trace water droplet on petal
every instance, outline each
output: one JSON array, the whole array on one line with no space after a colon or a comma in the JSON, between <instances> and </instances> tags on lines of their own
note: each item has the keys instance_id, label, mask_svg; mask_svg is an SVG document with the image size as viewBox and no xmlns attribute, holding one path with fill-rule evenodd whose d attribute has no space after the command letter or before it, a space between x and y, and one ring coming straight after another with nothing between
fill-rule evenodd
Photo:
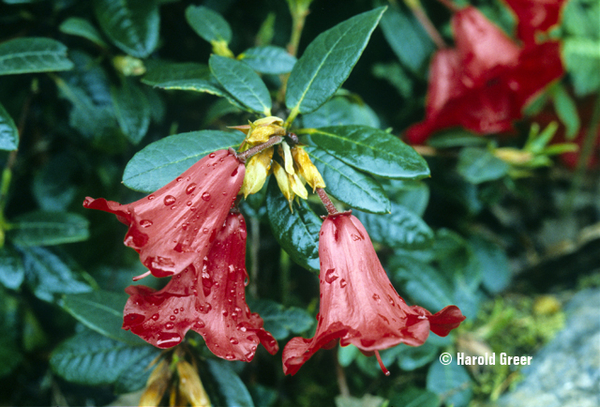
<instances>
[{"instance_id":1,"label":"water droplet on petal","mask_svg":"<svg viewBox=\"0 0 600 407\"><path fill-rule=\"evenodd\" d=\"M377 300L378 305L381 301L381 300L379 295L375 293L375 295L374 293L372 297L376 302Z\"/></svg>"},{"instance_id":2,"label":"water droplet on petal","mask_svg":"<svg viewBox=\"0 0 600 407\"><path fill-rule=\"evenodd\" d=\"M234 360L235 358L235 357L232 353L228 353L227 355L226 353L225 359L230 360Z\"/></svg>"},{"instance_id":3,"label":"water droplet on petal","mask_svg":"<svg viewBox=\"0 0 600 407\"><path fill-rule=\"evenodd\" d=\"M209 158L215 158L216 154L214 152L209 154Z\"/></svg>"},{"instance_id":4,"label":"water droplet on petal","mask_svg":"<svg viewBox=\"0 0 600 407\"><path fill-rule=\"evenodd\" d=\"M223 310L222 313L223 316L226 317L228 316L228 312L225 310Z\"/></svg>"},{"instance_id":5,"label":"water droplet on petal","mask_svg":"<svg viewBox=\"0 0 600 407\"><path fill-rule=\"evenodd\" d=\"M187 186L186 191L187 194L191 194L196 188L196 184L194 183L192 183Z\"/></svg>"},{"instance_id":6,"label":"water droplet on petal","mask_svg":"<svg viewBox=\"0 0 600 407\"><path fill-rule=\"evenodd\" d=\"M152 316L151 318L155 321L159 319L159 314L157 313L153 315Z\"/></svg>"},{"instance_id":7,"label":"water droplet on petal","mask_svg":"<svg viewBox=\"0 0 600 407\"><path fill-rule=\"evenodd\" d=\"M194 329L201 329L205 327L207 325L201 319L197 319L193 326Z\"/></svg>"},{"instance_id":8,"label":"water droplet on petal","mask_svg":"<svg viewBox=\"0 0 600 407\"><path fill-rule=\"evenodd\" d=\"M351 237L353 241L357 241L361 240L361 237L355 234L351 234Z\"/></svg>"},{"instance_id":9,"label":"water droplet on petal","mask_svg":"<svg viewBox=\"0 0 600 407\"><path fill-rule=\"evenodd\" d=\"M172 321L174 321L176 319L175 315L172 315L168 318Z\"/></svg>"},{"instance_id":10,"label":"water droplet on petal","mask_svg":"<svg viewBox=\"0 0 600 407\"><path fill-rule=\"evenodd\" d=\"M347 283L345 279L341 279L340 282L340 286L341 288L345 288L347 285Z\"/></svg>"},{"instance_id":11,"label":"water droplet on petal","mask_svg":"<svg viewBox=\"0 0 600 407\"><path fill-rule=\"evenodd\" d=\"M137 325L141 323L145 320L145 316L140 314L132 313L131 314L127 314L124 318L125 322L131 325Z\"/></svg>"},{"instance_id":12,"label":"water droplet on petal","mask_svg":"<svg viewBox=\"0 0 600 407\"><path fill-rule=\"evenodd\" d=\"M172 323L166 323L165 326L166 329L172 329L174 328L174 324Z\"/></svg>"},{"instance_id":13,"label":"water droplet on petal","mask_svg":"<svg viewBox=\"0 0 600 407\"><path fill-rule=\"evenodd\" d=\"M235 345L239 344L239 341L235 338L231 337L233 338L230 338L230 343L234 345Z\"/></svg>"},{"instance_id":14,"label":"water droplet on petal","mask_svg":"<svg viewBox=\"0 0 600 407\"><path fill-rule=\"evenodd\" d=\"M173 205L176 201L176 199L174 196L170 195L166 195L164 199L164 204L167 206Z\"/></svg>"},{"instance_id":15,"label":"water droplet on petal","mask_svg":"<svg viewBox=\"0 0 600 407\"><path fill-rule=\"evenodd\" d=\"M156 197L152 194L151 194L150 195L149 194L147 198L148 200L152 200Z\"/></svg>"},{"instance_id":16,"label":"water droplet on petal","mask_svg":"<svg viewBox=\"0 0 600 407\"><path fill-rule=\"evenodd\" d=\"M177 176L176 181L179 182L183 181L183 178L182 177L178 177Z\"/></svg>"},{"instance_id":17,"label":"water droplet on petal","mask_svg":"<svg viewBox=\"0 0 600 407\"><path fill-rule=\"evenodd\" d=\"M333 269L328 269L325 274L325 281L330 284L334 281L339 278L339 277L336 272L336 270L332 268Z\"/></svg>"},{"instance_id":18,"label":"water droplet on petal","mask_svg":"<svg viewBox=\"0 0 600 407\"><path fill-rule=\"evenodd\" d=\"M392 297L389 294L387 295L389 303L393 306L395 306L395 303Z\"/></svg>"},{"instance_id":19,"label":"water droplet on petal","mask_svg":"<svg viewBox=\"0 0 600 407\"><path fill-rule=\"evenodd\" d=\"M204 192L201 196L201 197L204 201L208 201L212 198L211 197L210 193L206 192Z\"/></svg>"},{"instance_id":20,"label":"water droplet on petal","mask_svg":"<svg viewBox=\"0 0 600 407\"><path fill-rule=\"evenodd\" d=\"M158 347L165 348L171 347L176 345L182 341L182 336L177 333L163 332L159 334L158 339L156 344Z\"/></svg>"},{"instance_id":21,"label":"water droplet on petal","mask_svg":"<svg viewBox=\"0 0 600 407\"><path fill-rule=\"evenodd\" d=\"M141 219L139 223L141 227L146 228L152 226L153 222L149 220L143 219L142 221Z\"/></svg>"}]
</instances>

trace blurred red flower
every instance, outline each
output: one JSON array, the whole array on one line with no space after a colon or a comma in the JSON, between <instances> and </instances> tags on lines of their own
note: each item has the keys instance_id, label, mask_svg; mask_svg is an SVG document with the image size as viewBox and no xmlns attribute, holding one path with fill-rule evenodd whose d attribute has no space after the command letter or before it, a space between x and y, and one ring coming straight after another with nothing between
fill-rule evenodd
<instances>
[{"instance_id":1,"label":"blurred red flower","mask_svg":"<svg viewBox=\"0 0 600 407\"><path fill-rule=\"evenodd\" d=\"M453 14L452 24L455 35L456 48L439 50L432 59L429 75L429 84L426 107L426 120L410 127L406 132L407 140L413 144L421 144L435 131L457 126L461 126L479 134L487 134L511 130L513 121L521 118L523 106L546 86L563 75L564 70L560 57L559 42L549 41L541 44L523 48L518 46L503 32L473 7L467 7Z\"/></svg>"},{"instance_id":2,"label":"blurred red flower","mask_svg":"<svg viewBox=\"0 0 600 407\"><path fill-rule=\"evenodd\" d=\"M559 22L560 18L561 9L567 0L505 0L508 5L512 8L516 15L518 20L517 33L518 37L527 45L531 44L535 44L535 36L538 31L543 32L547 31Z\"/></svg>"},{"instance_id":3,"label":"blurred red flower","mask_svg":"<svg viewBox=\"0 0 600 407\"><path fill-rule=\"evenodd\" d=\"M278 344L271 334L263 328L263 321L259 315L250 311L245 299L245 287L248 277L245 266L246 238L247 234L244 219L241 214L229 213L223 226L219 229L209 252L199 269L193 264L188 266L162 289L157 291L144 286L130 286L126 290L130 297L125 306L123 328L131 331L149 343L160 348L170 348L180 343L190 328L202 335L208 347L215 355L228 360L249 361L253 359L258 344L262 343L271 354L278 352Z\"/></svg>"},{"instance_id":4,"label":"blurred red flower","mask_svg":"<svg viewBox=\"0 0 600 407\"><path fill-rule=\"evenodd\" d=\"M445 336L462 322L465 318L456 306L449 306L433 315L425 309L418 306L408 306L394 289L378 259L368 234L358 219L347 212L335 215L329 215L322 224L319 243L320 273L320 312L317 317L318 325L314 337L310 339L298 337L291 339L285 347L283 353L283 366L285 374L295 374L306 361L320 348L331 348L339 341L342 346L353 344L365 353L375 352L382 369L388 374L380 359L378 351L403 343L412 346L418 346L423 344L431 331L441 336Z\"/></svg>"},{"instance_id":5,"label":"blurred red flower","mask_svg":"<svg viewBox=\"0 0 600 407\"><path fill-rule=\"evenodd\" d=\"M130 227L124 239L124 245L134 248L140 255L140 260L156 278L181 273L197 259L204 259L217 232L222 225L241 187L245 172L245 166L233 154L226 150L219 150L204 157L177 178L154 193L135 202L125 205L103 199L86 198L83 207L100 210L115 214L120 221Z\"/></svg>"}]
</instances>

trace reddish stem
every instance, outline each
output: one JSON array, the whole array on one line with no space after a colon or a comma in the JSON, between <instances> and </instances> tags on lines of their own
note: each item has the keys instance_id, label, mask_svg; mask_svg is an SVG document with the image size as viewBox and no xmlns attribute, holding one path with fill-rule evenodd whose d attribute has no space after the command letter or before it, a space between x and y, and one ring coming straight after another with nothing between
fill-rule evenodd
<instances>
[{"instance_id":1,"label":"reddish stem","mask_svg":"<svg viewBox=\"0 0 600 407\"><path fill-rule=\"evenodd\" d=\"M411 8L412 12L425 30L429 36L439 49L447 48L447 45L438 31L434 25L426 14L420 6L418 7ZM444 1L446 0L439 0Z\"/></svg>"},{"instance_id":2,"label":"reddish stem","mask_svg":"<svg viewBox=\"0 0 600 407\"><path fill-rule=\"evenodd\" d=\"M390 374L389 369L388 371L382 361L381 357L378 350L375 350L374 352L376 356L378 362L383 372L386 376L389 376Z\"/></svg>"},{"instance_id":3,"label":"reddish stem","mask_svg":"<svg viewBox=\"0 0 600 407\"><path fill-rule=\"evenodd\" d=\"M247 159L258 153L274 145L282 142L283 138L282 136L273 136L266 142L255 146L241 153L236 153L236 157L240 162L245 163Z\"/></svg>"},{"instance_id":4,"label":"reddish stem","mask_svg":"<svg viewBox=\"0 0 600 407\"><path fill-rule=\"evenodd\" d=\"M461 8L455 4L450 0L437 0L446 7L452 12L454 13L459 11Z\"/></svg>"},{"instance_id":5,"label":"reddish stem","mask_svg":"<svg viewBox=\"0 0 600 407\"><path fill-rule=\"evenodd\" d=\"M334 205L326 193L324 189L321 188L317 188L316 190L319 197L326 208L329 215L335 215L339 213Z\"/></svg>"}]
</instances>

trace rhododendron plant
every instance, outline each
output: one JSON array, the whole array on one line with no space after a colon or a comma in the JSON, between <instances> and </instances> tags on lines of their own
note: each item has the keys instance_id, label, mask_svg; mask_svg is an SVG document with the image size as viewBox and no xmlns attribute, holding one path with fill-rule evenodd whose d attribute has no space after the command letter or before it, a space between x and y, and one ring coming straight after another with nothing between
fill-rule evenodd
<instances>
[{"instance_id":1,"label":"rhododendron plant","mask_svg":"<svg viewBox=\"0 0 600 407\"><path fill-rule=\"evenodd\" d=\"M456 48L439 50L433 57L430 69L425 121L411 126L406 132L407 139L414 144L423 143L433 132L451 127L460 126L479 134L490 134L512 130L514 121L521 118L524 106L547 85L562 76L564 71L560 56L560 44L553 40L529 47L520 47L476 9L472 7L468 7L455 13L452 18L452 25L455 37Z\"/></svg>"},{"instance_id":2,"label":"rhododendron plant","mask_svg":"<svg viewBox=\"0 0 600 407\"><path fill-rule=\"evenodd\" d=\"M163 277L180 273L193 263L195 268L202 267L201 263L238 194L244 178L245 166L231 151L221 150L209 154L200 160L174 180L155 192L135 202L125 205L102 198L94 199L87 197L84 202L84 207L114 213L122 223L130 226L123 243L139 252L142 264L156 277Z\"/></svg>"},{"instance_id":3,"label":"rhododendron plant","mask_svg":"<svg viewBox=\"0 0 600 407\"><path fill-rule=\"evenodd\" d=\"M518 37L526 44L534 44L536 41L536 33L541 32L545 32L559 23L562 6L566 3L566 0L504 0L513 10L516 15L518 23L517 25Z\"/></svg>"},{"instance_id":4,"label":"rhododendron plant","mask_svg":"<svg viewBox=\"0 0 600 407\"><path fill-rule=\"evenodd\" d=\"M412 346L422 345L426 340L430 331L445 337L465 319L457 306L450 305L433 315L427 310L419 306L410 306L397 294L379 260L367 232L359 220L349 213L328 215L321 227L319 246L320 270L320 311L317 317L318 325L314 337L310 339L296 337L289 341L283 352L284 373L293 375L319 349L332 347L339 341L341 346L354 345L364 352L375 352L383 372L389 374L381 361L378 351L403 343Z\"/></svg>"},{"instance_id":5,"label":"rhododendron plant","mask_svg":"<svg viewBox=\"0 0 600 407\"><path fill-rule=\"evenodd\" d=\"M277 343L270 333L264 330L262 320L258 314L251 313L245 299L245 288L248 276L245 268L246 238L247 233L243 216L238 213L229 213L223 226L218 229L207 256L200 262L200 266L190 265L180 273L172 277L171 281L162 289L157 291L144 286L130 286L126 290L130 297L125 307L123 328L130 330L148 342L160 348L169 348L180 344L189 328L201 334L210 350L216 355L227 360L252 361L258 344L262 343L272 355L278 351Z\"/></svg>"}]
</instances>

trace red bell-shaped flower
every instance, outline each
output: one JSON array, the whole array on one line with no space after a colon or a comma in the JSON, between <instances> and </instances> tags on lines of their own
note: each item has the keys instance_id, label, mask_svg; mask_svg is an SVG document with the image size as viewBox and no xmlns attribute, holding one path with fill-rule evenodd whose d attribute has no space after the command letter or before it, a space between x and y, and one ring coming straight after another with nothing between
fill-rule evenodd
<instances>
[{"instance_id":1,"label":"red bell-shaped flower","mask_svg":"<svg viewBox=\"0 0 600 407\"><path fill-rule=\"evenodd\" d=\"M228 360L236 360L249 361L253 359L257 346L260 342L272 355L278 351L278 344L271 334L263 328L263 321L257 313L251 313L245 299L245 285L248 277L245 266L246 234L245 222L241 214L230 213L216 235L210 251L200 266L191 265L177 275L162 289L158 291L142 286L130 286L126 290L130 297L125 307L123 328L131 331L158 348L169 348L180 343L188 330L192 329L202 335L208 347L215 355Z\"/></svg>"},{"instance_id":2,"label":"red bell-shaped flower","mask_svg":"<svg viewBox=\"0 0 600 407\"><path fill-rule=\"evenodd\" d=\"M322 224L319 243L320 271L320 312L317 317L318 325L314 337L310 339L296 337L289 341L283 352L283 366L285 374L295 374L304 363L320 348L330 348L339 340L342 346L353 344L364 352L375 352L380 361L378 351L403 343L412 346L418 346L423 344L431 331L441 336L445 336L462 322L465 318L456 306L451 305L433 315L425 309L418 306L408 306L394 289L379 261L367 232L357 218L347 212L335 215L329 215Z\"/></svg>"},{"instance_id":3,"label":"red bell-shaped flower","mask_svg":"<svg viewBox=\"0 0 600 407\"><path fill-rule=\"evenodd\" d=\"M439 50L433 57L430 68L429 85L426 106L426 120L410 127L406 132L407 138L412 144L422 144L434 131L460 126L479 134L488 134L512 130L513 121L522 118L522 108L538 93L551 82L561 77L564 71L560 56L559 42L550 41L529 47L520 48L475 8L467 7L453 14L452 25L455 35L456 48Z\"/></svg>"},{"instance_id":4,"label":"red bell-shaped flower","mask_svg":"<svg viewBox=\"0 0 600 407\"><path fill-rule=\"evenodd\" d=\"M545 32L558 23L560 19L561 8L566 2L566 0L505 0L515 13L518 20L518 25L517 29L519 38L527 45L534 44L536 32Z\"/></svg>"},{"instance_id":5,"label":"red bell-shaped flower","mask_svg":"<svg viewBox=\"0 0 600 407\"><path fill-rule=\"evenodd\" d=\"M222 225L241 187L245 172L245 167L234 154L226 150L219 150L204 157L173 181L141 200L125 205L103 199L86 198L83 204L86 208L97 209L115 214L120 221L130 227L123 242L128 246L134 248L140 255L140 260L156 278L180 273L197 259L204 259L218 230Z\"/></svg>"}]
</instances>

